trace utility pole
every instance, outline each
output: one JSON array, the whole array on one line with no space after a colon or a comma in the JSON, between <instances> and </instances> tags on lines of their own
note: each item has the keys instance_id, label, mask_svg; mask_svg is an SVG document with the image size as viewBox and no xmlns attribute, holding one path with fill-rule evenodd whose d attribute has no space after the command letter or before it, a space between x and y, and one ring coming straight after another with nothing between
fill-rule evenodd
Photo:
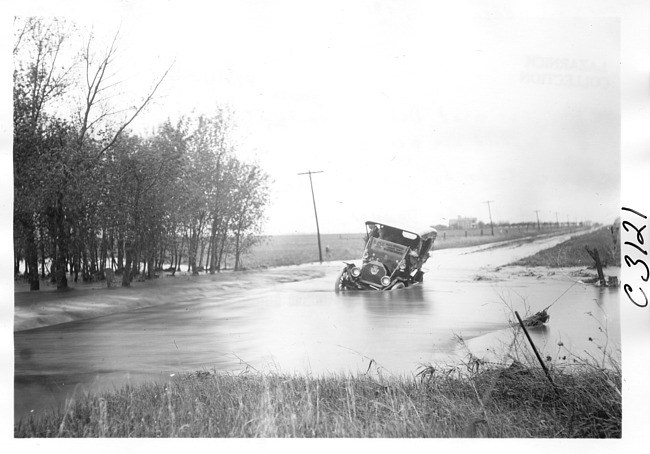
<instances>
[{"instance_id":1,"label":"utility pole","mask_svg":"<svg viewBox=\"0 0 650 454\"><path fill-rule=\"evenodd\" d=\"M535 210L535 211L537 218L537 222L538 230L540 230L540 226L539 215L538 217L539 210Z\"/></svg>"},{"instance_id":2,"label":"utility pole","mask_svg":"<svg viewBox=\"0 0 650 454\"><path fill-rule=\"evenodd\" d=\"M319 253L319 262L322 263L322 254L320 234L319 227L316 205L314 193L312 179L311 175L318 173L323 173L323 171L310 171L306 172L297 174L300 175L309 175L310 184L314 209L315 217L316 221L317 233Z\"/></svg>"},{"instance_id":3,"label":"utility pole","mask_svg":"<svg viewBox=\"0 0 650 454\"><path fill-rule=\"evenodd\" d=\"M493 224L491 215L490 204L491 202L495 202L493 201L486 201L483 203L487 203L488 207L490 221L491 229L491 235L494 236Z\"/></svg>"},{"instance_id":4,"label":"utility pole","mask_svg":"<svg viewBox=\"0 0 650 454\"><path fill-rule=\"evenodd\" d=\"M555 212L556 216L556 224L559 229L560 224L559 226L559 223L558 214L559 213Z\"/></svg>"}]
</instances>

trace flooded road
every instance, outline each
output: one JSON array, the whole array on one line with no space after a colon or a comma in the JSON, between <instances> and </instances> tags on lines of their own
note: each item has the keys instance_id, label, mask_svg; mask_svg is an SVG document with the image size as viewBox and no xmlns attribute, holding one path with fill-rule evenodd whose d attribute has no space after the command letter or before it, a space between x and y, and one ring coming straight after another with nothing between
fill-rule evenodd
<instances>
[{"instance_id":1,"label":"flooded road","mask_svg":"<svg viewBox=\"0 0 650 454\"><path fill-rule=\"evenodd\" d=\"M544 356L571 362L572 354L600 358L606 353L620 354L619 290L584 285L566 269L547 276L548 269L530 270L509 267L498 270L500 266L565 240L565 236L514 246L434 250L423 285L395 292L333 292L334 280L342 264L328 263L275 269L258 282L229 288L202 280L191 293L172 287L164 291L172 302L15 333L15 416L37 413L65 402L65 398L91 391L108 390L144 380L169 380L185 371L215 369L225 371L257 370L319 375L329 373L366 372L371 362L385 374L413 375L421 365L433 363L459 363L469 353L491 360L502 357L511 332L512 309L525 316L553 304L549 310L551 317L547 327L533 330L533 338ZM607 269L606 274L617 274L618 269ZM458 336L464 338L465 346L459 345Z\"/></svg>"}]
</instances>

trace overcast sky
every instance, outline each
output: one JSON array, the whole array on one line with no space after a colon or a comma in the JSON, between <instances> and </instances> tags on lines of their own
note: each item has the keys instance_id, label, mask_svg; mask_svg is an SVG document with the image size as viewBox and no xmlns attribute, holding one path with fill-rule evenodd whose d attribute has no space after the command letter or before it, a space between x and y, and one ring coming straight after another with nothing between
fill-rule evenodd
<instances>
[{"instance_id":1,"label":"overcast sky","mask_svg":"<svg viewBox=\"0 0 650 454\"><path fill-rule=\"evenodd\" d=\"M620 22L604 7L573 9L549 2L523 8L520 2L464 2L453 8L445 2L356 1L301 2L253 1L221 2L95 2L91 11L83 3L55 2L22 9L26 13L65 15L109 33L121 28L123 71L132 90L142 90L174 60L175 64L154 105L133 126L143 132L167 118L196 111L210 114L217 105L228 106L235 112L237 149L245 159L256 159L272 178L272 199L265 230L268 234L316 231L308 177L296 174L310 170L324 172L313 176L321 232L360 232L366 219L418 226L444 223L460 214L488 222L488 199L494 221L535 221L537 209L541 221L613 221L620 206Z\"/></svg>"}]
</instances>

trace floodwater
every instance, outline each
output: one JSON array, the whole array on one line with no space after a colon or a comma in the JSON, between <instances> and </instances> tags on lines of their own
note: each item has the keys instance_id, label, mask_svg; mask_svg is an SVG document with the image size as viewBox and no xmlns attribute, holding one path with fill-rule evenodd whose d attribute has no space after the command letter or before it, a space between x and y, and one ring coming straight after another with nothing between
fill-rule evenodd
<instances>
[{"instance_id":1,"label":"floodwater","mask_svg":"<svg viewBox=\"0 0 650 454\"><path fill-rule=\"evenodd\" d=\"M83 393L107 390L151 380L173 380L185 371L208 370L235 371L252 370L304 374L353 373L380 370L383 375L414 375L423 364L458 364L467 359L468 352L487 361L506 361L514 331L508 323L515 320L514 309L524 317L550 305L548 326L531 330L532 337L542 356L570 364L577 357L599 362L609 354L620 360L619 290L584 284L566 270L551 275L548 269L496 268L567 239L559 237L521 245L440 250L433 253L423 285L393 292L334 292L334 281L341 263L314 264L273 270L274 280L260 280L259 285L241 286L229 289L203 281L199 292L186 297L180 290L173 302L45 327L15 332L15 417L41 413ZM618 274L619 269L606 269L607 275ZM301 275L299 280L291 282L293 275Z\"/></svg>"}]
</instances>

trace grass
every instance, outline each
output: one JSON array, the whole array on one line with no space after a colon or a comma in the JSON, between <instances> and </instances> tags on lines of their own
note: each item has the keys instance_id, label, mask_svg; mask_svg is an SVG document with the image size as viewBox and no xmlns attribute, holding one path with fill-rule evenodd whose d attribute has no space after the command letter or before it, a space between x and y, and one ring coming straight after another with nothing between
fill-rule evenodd
<instances>
[{"instance_id":1,"label":"grass","mask_svg":"<svg viewBox=\"0 0 650 454\"><path fill-rule=\"evenodd\" d=\"M621 438L621 373L595 367L573 375L553 370L554 387L539 369L514 363L509 367L493 368L464 374L453 368L424 368L415 376L384 378L380 374L318 377L285 375L272 373L239 375L205 372L195 373L166 384L148 384L68 402L65 408L42 416L23 418L14 427L15 437L296 437L343 437L347 438L396 437L603 438Z\"/></svg>"},{"instance_id":2,"label":"grass","mask_svg":"<svg viewBox=\"0 0 650 454\"><path fill-rule=\"evenodd\" d=\"M243 258L244 267L250 269L292 265L315 262L319 261L319 253L317 235L296 235L279 235L266 237L261 243L255 246ZM321 234L321 250L324 261L337 260L345 260L362 256L364 245L364 233L350 233L346 234Z\"/></svg>"},{"instance_id":3,"label":"grass","mask_svg":"<svg viewBox=\"0 0 650 454\"><path fill-rule=\"evenodd\" d=\"M558 267L587 266L594 267L594 261L586 251L585 246L589 246L592 249L597 249L603 266L620 266L620 241L614 242L614 238L609 227L603 227L593 232L576 236L562 243L548 249L543 250L529 257L524 258L510 265Z\"/></svg>"}]
</instances>

